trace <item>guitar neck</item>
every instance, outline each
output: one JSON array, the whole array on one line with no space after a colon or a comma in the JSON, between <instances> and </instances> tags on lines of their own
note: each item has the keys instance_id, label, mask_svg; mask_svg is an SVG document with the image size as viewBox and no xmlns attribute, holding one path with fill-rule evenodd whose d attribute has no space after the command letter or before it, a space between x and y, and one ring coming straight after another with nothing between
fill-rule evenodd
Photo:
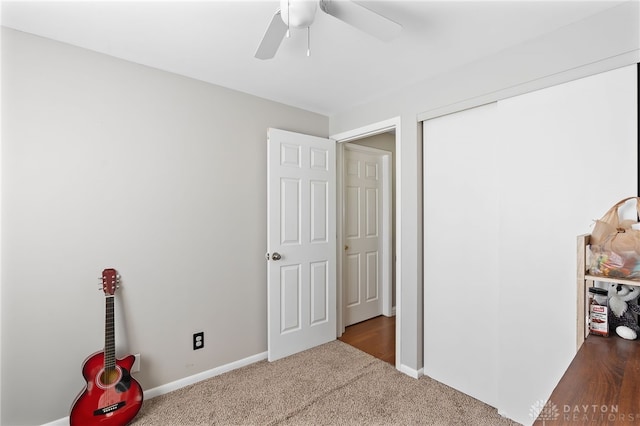
<instances>
[{"instance_id":1,"label":"guitar neck","mask_svg":"<svg viewBox=\"0 0 640 426\"><path fill-rule=\"evenodd\" d=\"M109 295L105 297L105 335L104 358L104 366L105 370L113 369L116 367L115 348L115 332L114 309L114 295Z\"/></svg>"}]
</instances>

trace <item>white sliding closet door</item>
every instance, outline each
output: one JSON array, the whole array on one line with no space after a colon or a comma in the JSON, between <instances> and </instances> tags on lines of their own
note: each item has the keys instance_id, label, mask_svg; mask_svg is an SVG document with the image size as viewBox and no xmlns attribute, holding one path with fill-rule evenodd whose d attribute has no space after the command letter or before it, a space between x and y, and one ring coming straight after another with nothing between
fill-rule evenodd
<instances>
[{"instance_id":1,"label":"white sliding closet door","mask_svg":"<svg viewBox=\"0 0 640 426\"><path fill-rule=\"evenodd\" d=\"M496 112L497 105L494 103L427 121L424 125L424 247L425 265L424 272L425 314L424 335L424 373L431 377L492 405L497 405L497 367L498 313L496 307L498 292L496 282L498 275L498 221L498 195L495 189L498 185L496 151L497 137Z\"/></svg>"},{"instance_id":2,"label":"white sliding closet door","mask_svg":"<svg viewBox=\"0 0 640 426\"><path fill-rule=\"evenodd\" d=\"M538 401L548 398L575 353L576 317L576 235L590 232L593 220L602 216L609 207L623 197L636 195L638 176L637 67L633 65L424 122L424 373L498 408L498 412L523 424L531 424L531 407Z\"/></svg>"}]
</instances>

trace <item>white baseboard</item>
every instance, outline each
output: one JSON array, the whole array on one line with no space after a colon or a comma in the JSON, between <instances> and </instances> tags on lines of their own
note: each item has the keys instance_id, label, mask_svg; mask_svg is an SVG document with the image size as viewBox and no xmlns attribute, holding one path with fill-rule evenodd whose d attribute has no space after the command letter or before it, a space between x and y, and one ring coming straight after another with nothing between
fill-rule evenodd
<instances>
[{"instance_id":1,"label":"white baseboard","mask_svg":"<svg viewBox=\"0 0 640 426\"><path fill-rule=\"evenodd\" d=\"M196 383L248 365L267 359L267 352L263 352L240 360L199 373L187 377L144 391L144 399L147 400ZM43 426L69 426L69 416L41 425Z\"/></svg>"},{"instance_id":2,"label":"white baseboard","mask_svg":"<svg viewBox=\"0 0 640 426\"><path fill-rule=\"evenodd\" d=\"M43 426L68 426L69 424L69 418L68 416L42 425Z\"/></svg>"},{"instance_id":3,"label":"white baseboard","mask_svg":"<svg viewBox=\"0 0 640 426\"><path fill-rule=\"evenodd\" d=\"M263 360L267 359L267 352L263 352L243 359L190 376L144 391L144 395L145 399L150 399L201 381L254 363Z\"/></svg>"},{"instance_id":4,"label":"white baseboard","mask_svg":"<svg viewBox=\"0 0 640 426\"><path fill-rule=\"evenodd\" d=\"M424 372L423 368L422 368L418 370L413 369L403 364L400 364L397 368L399 371L413 378L417 379L423 376Z\"/></svg>"}]
</instances>

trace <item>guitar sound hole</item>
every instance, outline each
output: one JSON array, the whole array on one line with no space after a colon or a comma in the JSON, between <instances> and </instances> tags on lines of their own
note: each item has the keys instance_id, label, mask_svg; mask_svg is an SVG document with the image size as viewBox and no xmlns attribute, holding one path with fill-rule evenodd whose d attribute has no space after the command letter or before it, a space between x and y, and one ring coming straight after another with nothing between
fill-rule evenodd
<instances>
[{"instance_id":1,"label":"guitar sound hole","mask_svg":"<svg viewBox=\"0 0 640 426\"><path fill-rule=\"evenodd\" d=\"M103 370L99 377L98 384L101 387L108 387L118 383L121 377L121 373L119 369L115 368L116 369L107 369Z\"/></svg>"}]
</instances>

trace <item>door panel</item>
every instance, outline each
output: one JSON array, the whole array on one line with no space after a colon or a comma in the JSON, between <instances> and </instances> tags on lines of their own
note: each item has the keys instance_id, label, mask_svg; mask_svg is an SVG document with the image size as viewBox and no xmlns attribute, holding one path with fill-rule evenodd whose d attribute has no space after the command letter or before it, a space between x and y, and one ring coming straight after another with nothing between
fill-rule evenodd
<instances>
[{"instance_id":1,"label":"door panel","mask_svg":"<svg viewBox=\"0 0 640 426\"><path fill-rule=\"evenodd\" d=\"M378 195L379 191L378 188L366 188L366 211L365 220L366 236L369 238L377 238L379 234L378 221L378 214L380 206L378 204Z\"/></svg>"},{"instance_id":2,"label":"door panel","mask_svg":"<svg viewBox=\"0 0 640 426\"><path fill-rule=\"evenodd\" d=\"M296 330L300 328L299 296L301 292L300 289L300 265L290 265L281 268L281 295L282 299L281 303L282 309L281 315L282 319L281 324L281 332L284 333L292 330Z\"/></svg>"},{"instance_id":3,"label":"door panel","mask_svg":"<svg viewBox=\"0 0 640 426\"><path fill-rule=\"evenodd\" d=\"M301 183L299 179L282 178L281 181L281 198L282 206L281 211L282 217L281 238L280 245L300 245L300 219L301 215L300 208L300 197Z\"/></svg>"},{"instance_id":4,"label":"door panel","mask_svg":"<svg viewBox=\"0 0 640 426\"><path fill-rule=\"evenodd\" d=\"M310 284L311 288L311 324L316 325L327 321L329 317L328 294L328 262L325 261L321 262L313 262L311 265L311 280Z\"/></svg>"},{"instance_id":5,"label":"door panel","mask_svg":"<svg viewBox=\"0 0 640 426\"><path fill-rule=\"evenodd\" d=\"M345 203L344 201L345 209L345 221L344 230L346 238L358 238L360 230L360 187L347 186L344 191Z\"/></svg>"},{"instance_id":6,"label":"door panel","mask_svg":"<svg viewBox=\"0 0 640 426\"><path fill-rule=\"evenodd\" d=\"M328 201L329 192L328 183L325 181L314 181L310 182L311 194L311 243L327 243L328 239L327 227Z\"/></svg>"},{"instance_id":7,"label":"door panel","mask_svg":"<svg viewBox=\"0 0 640 426\"><path fill-rule=\"evenodd\" d=\"M378 272L379 268L378 261L378 251L366 253L366 297L365 301L368 302L376 300L379 298L379 281Z\"/></svg>"},{"instance_id":8,"label":"door panel","mask_svg":"<svg viewBox=\"0 0 640 426\"><path fill-rule=\"evenodd\" d=\"M360 291L359 293L361 279L360 268L360 253L346 254L345 269L345 278L343 282L344 287L346 290L346 296L345 298L347 307L357 306L360 302Z\"/></svg>"},{"instance_id":9,"label":"door panel","mask_svg":"<svg viewBox=\"0 0 640 426\"><path fill-rule=\"evenodd\" d=\"M268 224L267 235L269 259L268 266L268 357L271 361L336 339L336 213L335 142L331 140L274 129L268 129Z\"/></svg>"}]
</instances>

